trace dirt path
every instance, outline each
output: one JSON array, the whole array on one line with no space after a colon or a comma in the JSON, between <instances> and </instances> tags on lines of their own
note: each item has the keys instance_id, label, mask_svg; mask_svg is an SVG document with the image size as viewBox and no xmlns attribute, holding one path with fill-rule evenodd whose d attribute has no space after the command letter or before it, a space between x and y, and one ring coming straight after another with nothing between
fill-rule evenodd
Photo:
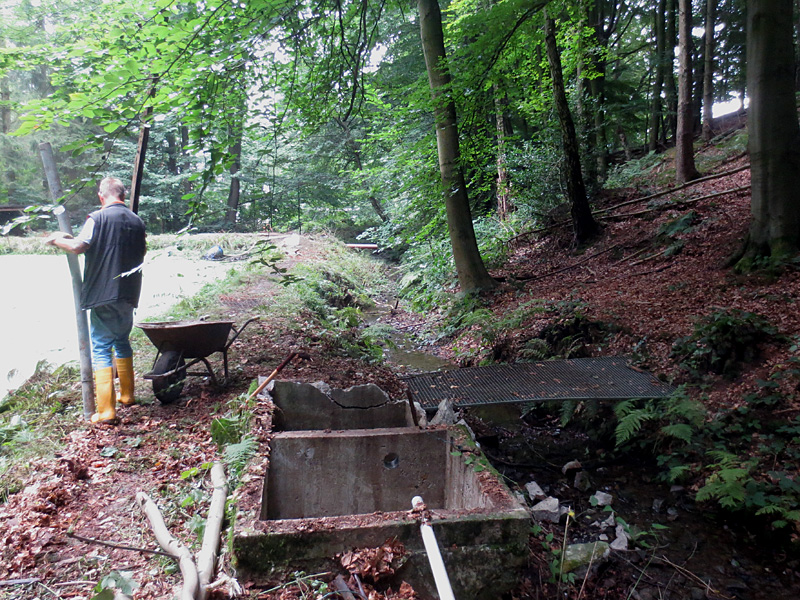
<instances>
[{"instance_id":1,"label":"dirt path","mask_svg":"<svg viewBox=\"0 0 800 600\"><path fill-rule=\"evenodd\" d=\"M153 398L149 383L137 378L137 406L119 408L120 426L88 426L84 421L65 424L63 434L64 451L54 457L39 460L25 467L28 476L21 490L0 505L0 581L32 579L31 583L0 586L0 598L89 597L92 586L112 571L128 571L140 587L135 596L139 600L170 597L180 580L169 558L88 543L69 536L74 535L131 547L156 549L154 537L134 499L137 492L146 491L160 506L171 532L189 546L199 550L198 536L191 530L205 515L210 494L205 465L221 457L209 434L212 419L223 415L227 402L245 392L253 379L270 373L291 350L307 349L313 360L287 366L282 376L301 381L328 381L331 385L344 387L372 381L391 391L401 386L388 367L371 367L354 360L328 355L323 347L307 342L298 329L288 330L268 318L251 324L229 350L232 380L224 390L216 389L201 378L189 378L179 402L163 406ZM264 277L247 287L220 298L220 313L240 324L262 305L268 304L277 284ZM314 260L322 250L306 237L289 254L283 266L289 267L301 260ZM72 394L73 402L80 403L80 393ZM220 369L220 361L212 357L213 366ZM195 468L201 476L189 477Z\"/></svg>"}]
</instances>

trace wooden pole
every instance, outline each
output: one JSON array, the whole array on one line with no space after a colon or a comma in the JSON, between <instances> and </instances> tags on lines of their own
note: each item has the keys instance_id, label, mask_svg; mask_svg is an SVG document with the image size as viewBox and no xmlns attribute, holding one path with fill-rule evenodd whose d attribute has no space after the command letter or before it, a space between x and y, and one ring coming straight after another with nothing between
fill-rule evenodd
<instances>
[{"instance_id":1,"label":"wooden pole","mask_svg":"<svg viewBox=\"0 0 800 600\"><path fill-rule=\"evenodd\" d=\"M150 126L148 122L152 110L149 106L145 111L142 126L140 131L134 163L134 167L130 193L130 210L138 214L139 206L139 200L141 192L141 184L143 176L147 146L149 139Z\"/></svg>"},{"instance_id":2,"label":"wooden pole","mask_svg":"<svg viewBox=\"0 0 800 600\"><path fill-rule=\"evenodd\" d=\"M90 341L88 323L85 311L81 307L82 278L78 258L75 254L66 253L71 276L78 334L83 408L84 417L89 419L95 411L95 399L93 383ZM63 193L52 149L50 143L41 143L39 147L52 200L56 204L62 199ZM58 205L55 210L60 230L71 235L73 234L68 213L62 205Z\"/></svg>"},{"instance_id":3,"label":"wooden pole","mask_svg":"<svg viewBox=\"0 0 800 600\"><path fill-rule=\"evenodd\" d=\"M134 161L134 166L130 192L130 210L138 215L139 208L139 200L141 193L141 187L145 163L146 152L149 139L150 126L149 121L153 111L152 106L147 106L142 117L142 124L137 145L137 149ZM155 94L158 81L158 77L154 77L148 95L148 99L152 98Z\"/></svg>"}]
</instances>

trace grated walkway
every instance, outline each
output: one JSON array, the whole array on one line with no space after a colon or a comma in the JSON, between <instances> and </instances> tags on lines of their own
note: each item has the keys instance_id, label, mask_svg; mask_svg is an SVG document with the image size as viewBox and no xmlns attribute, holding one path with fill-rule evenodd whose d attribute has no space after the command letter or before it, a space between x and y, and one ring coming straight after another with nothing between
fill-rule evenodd
<instances>
[{"instance_id":1,"label":"grated walkway","mask_svg":"<svg viewBox=\"0 0 800 600\"><path fill-rule=\"evenodd\" d=\"M436 409L443 399L452 399L458 407L505 403L531 402L554 400L619 400L637 398L651 399L668 397L674 391L673 387L657 379L651 374L629 366L629 359L622 357L606 357L545 361L473 367L403 377L408 385L414 400L427 410Z\"/></svg>"}]
</instances>

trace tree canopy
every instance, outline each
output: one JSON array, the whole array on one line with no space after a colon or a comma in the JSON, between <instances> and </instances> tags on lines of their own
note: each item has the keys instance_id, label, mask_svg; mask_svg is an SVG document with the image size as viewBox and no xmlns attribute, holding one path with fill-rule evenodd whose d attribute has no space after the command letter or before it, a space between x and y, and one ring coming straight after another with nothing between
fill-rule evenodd
<instances>
[{"instance_id":1,"label":"tree canopy","mask_svg":"<svg viewBox=\"0 0 800 600\"><path fill-rule=\"evenodd\" d=\"M541 223L544 214L570 199L577 159L590 203L621 160L671 148L675 141L678 105L678 2L594 0L501 0L489 3L463 0L440 4L445 51L438 60L449 75L440 92L430 95L416 5L382 0L252 0L157 0L151 4L40 0L2 1L0 33L0 204L26 205L44 202L35 142L50 140L57 149L69 203L84 211L94 203L93 184L108 172L129 180L138 132L146 125L151 134L142 191L141 212L152 230L175 231L187 226L246 230L323 226L369 237L451 282L451 254L432 242L446 237L449 219L437 166L437 115L443 97L452 101L459 146L456 158L477 247L487 265L502 254L502 239ZM746 90L744 3L740 0L716 0L709 11L706 2L688 2L691 39L685 40L693 77L684 84L685 135L701 133L702 102L744 101ZM556 101L546 47L544 7L553 23L566 103ZM562 124L573 121L578 152L564 152ZM713 44L704 44L705 32L713 32ZM704 97L703 80L714 84Z\"/></svg>"}]
</instances>

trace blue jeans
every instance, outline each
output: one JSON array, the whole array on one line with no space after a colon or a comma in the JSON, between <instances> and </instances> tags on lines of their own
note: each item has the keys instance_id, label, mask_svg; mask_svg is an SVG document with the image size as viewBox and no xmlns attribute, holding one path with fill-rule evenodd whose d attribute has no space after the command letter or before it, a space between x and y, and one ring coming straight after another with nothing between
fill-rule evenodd
<instances>
[{"instance_id":1,"label":"blue jeans","mask_svg":"<svg viewBox=\"0 0 800 600\"><path fill-rule=\"evenodd\" d=\"M118 358L131 358L133 353L129 340L129 336L132 329L134 307L129 303L124 301L100 306L91 309L90 324L90 331L92 346L92 357L94 370L112 367L114 352Z\"/></svg>"}]
</instances>

